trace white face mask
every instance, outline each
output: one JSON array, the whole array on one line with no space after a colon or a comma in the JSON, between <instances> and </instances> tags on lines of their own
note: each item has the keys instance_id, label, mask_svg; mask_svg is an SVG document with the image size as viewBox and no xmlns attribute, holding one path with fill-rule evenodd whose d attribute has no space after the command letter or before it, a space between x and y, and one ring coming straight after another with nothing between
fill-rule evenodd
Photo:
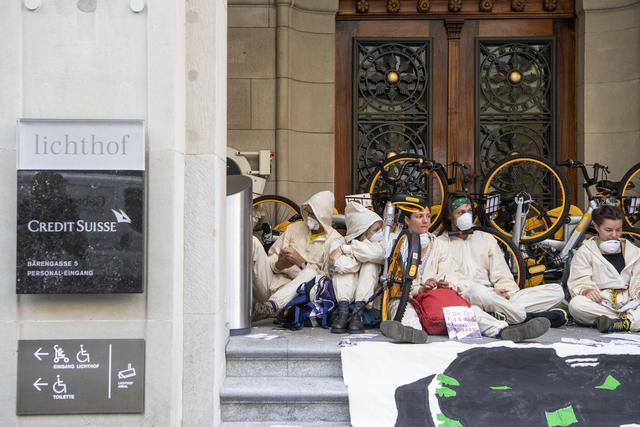
<instances>
[{"instance_id":1,"label":"white face mask","mask_svg":"<svg viewBox=\"0 0 640 427\"><path fill-rule=\"evenodd\" d=\"M318 230L320 227L320 223L314 218L310 216L308 216L306 222L307 225L310 230L315 231L313 230Z\"/></svg>"},{"instance_id":2,"label":"white face mask","mask_svg":"<svg viewBox=\"0 0 640 427\"><path fill-rule=\"evenodd\" d=\"M620 241L618 240L606 240L608 241L603 241L599 243L599 247L602 253L607 254L611 254L616 253L619 251L620 247Z\"/></svg>"},{"instance_id":3,"label":"white face mask","mask_svg":"<svg viewBox=\"0 0 640 427\"><path fill-rule=\"evenodd\" d=\"M459 230L464 231L469 229L473 227L473 217L471 213L467 212L465 212L457 218L456 219L456 225Z\"/></svg>"},{"instance_id":4,"label":"white face mask","mask_svg":"<svg viewBox=\"0 0 640 427\"><path fill-rule=\"evenodd\" d=\"M384 236L384 234L383 230L379 230L370 236L369 240L373 242L378 242L382 240Z\"/></svg>"},{"instance_id":5,"label":"white face mask","mask_svg":"<svg viewBox=\"0 0 640 427\"><path fill-rule=\"evenodd\" d=\"M427 246L430 244L429 234L421 234L420 237L420 243L422 247Z\"/></svg>"}]
</instances>

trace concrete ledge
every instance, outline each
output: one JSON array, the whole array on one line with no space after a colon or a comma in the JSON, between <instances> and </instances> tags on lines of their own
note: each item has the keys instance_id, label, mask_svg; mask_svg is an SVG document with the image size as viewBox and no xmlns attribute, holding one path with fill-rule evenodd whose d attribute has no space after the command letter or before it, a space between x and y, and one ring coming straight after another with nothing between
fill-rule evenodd
<instances>
[{"instance_id":1,"label":"concrete ledge","mask_svg":"<svg viewBox=\"0 0 640 427\"><path fill-rule=\"evenodd\" d=\"M349 421L349 410L347 402L324 402L320 403L312 402L297 402L294 404L264 404L260 403L238 404L222 404L222 419L226 421L248 421L253 426L257 422L263 423L273 421L266 425L285 425L289 422L296 422L296 425L301 425L297 422L315 422L322 426L327 425L323 421L330 423L345 422Z\"/></svg>"},{"instance_id":2,"label":"concrete ledge","mask_svg":"<svg viewBox=\"0 0 640 427\"><path fill-rule=\"evenodd\" d=\"M285 356L278 358L271 358L249 357L244 358L232 357L227 356L227 362L226 373L227 377L342 377L341 361L339 356L328 358L313 358L307 357L293 358Z\"/></svg>"},{"instance_id":3,"label":"concrete ledge","mask_svg":"<svg viewBox=\"0 0 640 427\"><path fill-rule=\"evenodd\" d=\"M347 388L341 378L331 378L327 377L315 378L293 377L254 377L250 378L236 377L227 377L220 393L221 402L225 403L244 402L276 403L299 402L348 402Z\"/></svg>"},{"instance_id":4,"label":"concrete ledge","mask_svg":"<svg viewBox=\"0 0 640 427\"><path fill-rule=\"evenodd\" d=\"M293 423L285 422L286 423L278 422L232 422L223 422L220 427L273 427L275 426L284 427L349 427L352 425L349 423L337 422L297 422Z\"/></svg>"}]
</instances>

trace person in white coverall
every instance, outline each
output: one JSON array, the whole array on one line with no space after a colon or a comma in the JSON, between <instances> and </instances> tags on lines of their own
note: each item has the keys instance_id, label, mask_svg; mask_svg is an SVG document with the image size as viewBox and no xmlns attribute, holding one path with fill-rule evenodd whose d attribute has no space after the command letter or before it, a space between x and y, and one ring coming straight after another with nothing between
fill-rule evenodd
<instances>
[{"instance_id":1,"label":"person in white coverall","mask_svg":"<svg viewBox=\"0 0 640 427\"><path fill-rule=\"evenodd\" d=\"M591 326L595 325L602 332L640 331L640 261L640 250L629 241L622 238L624 215L622 210L615 206L603 206L593 211L593 220L598 236L586 240L576 252L572 260L569 278L567 284L572 298L569 305L569 310L577 323Z\"/></svg>"},{"instance_id":2,"label":"person in white coverall","mask_svg":"<svg viewBox=\"0 0 640 427\"><path fill-rule=\"evenodd\" d=\"M290 224L269 250L268 255L259 241L254 235L253 242L253 289L256 302L253 315L254 321L273 317L295 296L298 287L319 275L328 275L328 261L331 250L344 243L344 239L332 226L332 213L334 205L334 194L329 191L323 191L314 195L301 206L303 220Z\"/></svg>"},{"instance_id":3,"label":"person in white coverall","mask_svg":"<svg viewBox=\"0 0 640 427\"><path fill-rule=\"evenodd\" d=\"M345 237L346 243L341 245L332 252L330 266L331 276L338 305L338 313L332 324L331 333L364 333L364 326L362 320L362 313L366 301L371 297L378 282L385 255L385 249L383 241L382 220L379 215L358 203L350 202L345 209L345 218L347 233ZM349 318L349 305L352 301L356 303L353 315Z\"/></svg>"},{"instance_id":4,"label":"person in white coverall","mask_svg":"<svg viewBox=\"0 0 640 427\"><path fill-rule=\"evenodd\" d=\"M566 324L567 316L563 309L556 308L564 298L564 293L560 284L545 284L521 290L514 280L503 254L495 238L489 234L476 229L470 234L461 233L474 227L471 200L462 192L454 192L448 197L447 212L448 216L445 221L445 231L438 239L448 244L453 260L464 279L457 283L457 290L471 305L476 305L486 312L491 313L510 324L518 324L537 317L544 317L550 320L551 327L560 327Z\"/></svg>"},{"instance_id":5,"label":"person in white coverall","mask_svg":"<svg viewBox=\"0 0 640 427\"><path fill-rule=\"evenodd\" d=\"M421 260L417 275L412 284L411 295L437 288L457 288L457 283L464 280L452 261L449 245L444 241L438 239L428 231L431 223L429 207L426 207L423 211L415 212L405 215L404 222L410 232L419 234L421 241ZM494 318L475 305L471 305L478 321L481 332L484 336L499 338L516 342L537 337L545 333L549 328L549 321L545 319L533 319L526 323L510 326L505 322ZM408 304L401 322L391 320L383 321L380 328L383 335L398 341L417 343L425 343L428 335L423 331L417 314L412 305ZM390 300L388 318L392 319L397 312L399 300Z\"/></svg>"}]
</instances>

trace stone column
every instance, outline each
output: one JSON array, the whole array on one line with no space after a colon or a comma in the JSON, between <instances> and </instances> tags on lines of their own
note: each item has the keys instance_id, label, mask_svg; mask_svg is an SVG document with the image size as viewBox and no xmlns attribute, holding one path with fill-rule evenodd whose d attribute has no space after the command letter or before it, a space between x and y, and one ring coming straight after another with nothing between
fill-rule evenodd
<instances>
[{"instance_id":1,"label":"stone column","mask_svg":"<svg viewBox=\"0 0 640 427\"><path fill-rule=\"evenodd\" d=\"M276 0L277 14L277 31L276 35L277 53L276 72L277 84L276 146L278 190L300 204L315 192L328 189L333 191L334 173L334 119L335 103L334 99L335 85L335 17L338 7L338 0L320 2L312 0L299 1L285 0Z\"/></svg>"},{"instance_id":2,"label":"stone column","mask_svg":"<svg viewBox=\"0 0 640 427\"><path fill-rule=\"evenodd\" d=\"M127 1L90 0L79 2L48 0L31 12L19 0L3 4L0 20L0 73L3 83L0 87L0 206L0 342L0 426L58 426L63 425L138 426L218 425L220 418L218 391L224 375L225 322L223 306L226 131L226 0L178 0L147 1L143 10L134 14ZM15 295L16 239L16 120L22 117L49 118L144 118L147 130L147 253L146 288L144 294L95 295ZM18 339L54 339L141 338L146 339L145 406L144 414L99 414L16 417L16 359Z\"/></svg>"},{"instance_id":3,"label":"stone column","mask_svg":"<svg viewBox=\"0 0 640 427\"><path fill-rule=\"evenodd\" d=\"M227 1L191 0L186 3L186 69L176 71L187 74L185 120L186 132L184 168L184 215L183 326L184 378L182 386L183 410L182 426L218 425L220 421L219 391L225 376L225 347L228 330L226 326L224 303L226 236L225 230L226 216L227 56Z\"/></svg>"},{"instance_id":4,"label":"stone column","mask_svg":"<svg viewBox=\"0 0 640 427\"><path fill-rule=\"evenodd\" d=\"M640 160L640 0L583 0L577 2L578 25L577 108L578 135L578 158L588 163L598 162L609 165L611 172L610 179L619 180L628 168ZM582 204L585 196L580 193Z\"/></svg>"},{"instance_id":5,"label":"stone column","mask_svg":"<svg viewBox=\"0 0 640 427\"><path fill-rule=\"evenodd\" d=\"M275 150L276 81L275 76L276 51L275 44L276 8L273 0L230 0L228 10L228 145L242 151ZM276 192L276 184L275 163L265 190L265 195ZM253 168L257 169L257 164L253 159L249 159Z\"/></svg>"},{"instance_id":6,"label":"stone column","mask_svg":"<svg viewBox=\"0 0 640 427\"><path fill-rule=\"evenodd\" d=\"M229 7L229 134L229 145L242 150L273 149L275 153L272 173L264 193L278 193L302 204L311 194L321 190L333 189L335 58L335 16L339 1L289 0L231 0Z\"/></svg>"}]
</instances>

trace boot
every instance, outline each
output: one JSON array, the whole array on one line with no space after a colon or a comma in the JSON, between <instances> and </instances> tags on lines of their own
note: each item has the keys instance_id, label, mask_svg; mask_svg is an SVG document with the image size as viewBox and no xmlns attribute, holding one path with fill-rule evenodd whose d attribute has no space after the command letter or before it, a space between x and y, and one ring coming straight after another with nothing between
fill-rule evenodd
<instances>
[{"instance_id":1,"label":"boot","mask_svg":"<svg viewBox=\"0 0 640 427\"><path fill-rule=\"evenodd\" d=\"M606 316L600 316L597 320L597 329L602 333L621 332L625 332L630 331L631 322L627 319L615 318L617 319L612 319Z\"/></svg>"},{"instance_id":2,"label":"boot","mask_svg":"<svg viewBox=\"0 0 640 427\"><path fill-rule=\"evenodd\" d=\"M547 318L539 317L519 324L506 327L500 331L499 338L505 340L509 340L515 342L519 342L524 340L536 338L542 335L548 331L550 327L550 322Z\"/></svg>"},{"instance_id":3,"label":"boot","mask_svg":"<svg viewBox=\"0 0 640 427\"><path fill-rule=\"evenodd\" d=\"M542 317L549 320L552 328L558 328L563 326L567 324L568 318L567 313L563 309L559 308L552 308L552 309L545 311L533 313L527 313L527 318L526 316L525 322L534 318Z\"/></svg>"},{"instance_id":4,"label":"boot","mask_svg":"<svg viewBox=\"0 0 640 427\"><path fill-rule=\"evenodd\" d=\"M276 318L277 311L274 303L270 301L267 301L262 303L258 302L254 305L253 312L253 321L256 322L266 319L271 318Z\"/></svg>"},{"instance_id":5,"label":"boot","mask_svg":"<svg viewBox=\"0 0 640 427\"><path fill-rule=\"evenodd\" d=\"M340 301L338 304L338 311L337 315L332 324L331 329L331 333L347 333L347 326L349 315L349 301Z\"/></svg>"},{"instance_id":6,"label":"boot","mask_svg":"<svg viewBox=\"0 0 640 427\"><path fill-rule=\"evenodd\" d=\"M348 331L350 334L354 334L365 333L362 318L365 303L361 301L355 302L355 307L354 312L348 325Z\"/></svg>"},{"instance_id":7,"label":"boot","mask_svg":"<svg viewBox=\"0 0 640 427\"><path fill-rule=\"evenodd\" d=\"M386 320L381 323L380 328L381 333L385 336L399 342L404 342L418 344L423 344L427 342L428 336L426 332L402 324L401 322L393 320Z\"/></svg>"}]
</instances>

